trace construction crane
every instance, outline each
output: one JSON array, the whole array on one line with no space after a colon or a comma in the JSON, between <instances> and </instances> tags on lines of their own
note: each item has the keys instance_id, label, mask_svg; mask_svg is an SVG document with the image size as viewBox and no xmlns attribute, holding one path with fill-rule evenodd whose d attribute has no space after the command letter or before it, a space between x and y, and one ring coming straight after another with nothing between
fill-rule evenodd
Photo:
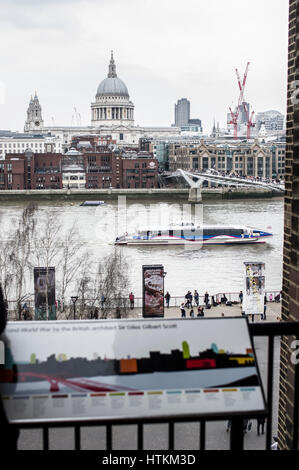
<instances>
[{"instance_id":1,"label":"construction crane","mask_svg":"<svg viewBox=\"0 0 299 470\"><path fill-rule=\"evenodd\" d=\"M238 137L238 122L239 114L242 104L244 101L244 95L246 82L250 63L248 62L247 64L242 83L241 84L241 80L238 69L235 69L237 77L239 89L240 91L239 97L238 104L235 110L235 112L233 112L231 108L229 108L231 116L231 120L227 124L232 124L234 127L234 138L237 139Z\"/></svg>"},{"instance_id":2,"label":"construction crane","mask_svg":"<svg viewBox=\"0 0 299 470\"><path fill-rule=\"evenodd\" d=\"M243 106L244 104L244 110L246 114L247 128L247 139L250 139L251 137L251 127L253 127L256 125L253 122L254 110L249 117L249 112L247 106L247 105L244 101Z\"/></svg>"}]
</instances>

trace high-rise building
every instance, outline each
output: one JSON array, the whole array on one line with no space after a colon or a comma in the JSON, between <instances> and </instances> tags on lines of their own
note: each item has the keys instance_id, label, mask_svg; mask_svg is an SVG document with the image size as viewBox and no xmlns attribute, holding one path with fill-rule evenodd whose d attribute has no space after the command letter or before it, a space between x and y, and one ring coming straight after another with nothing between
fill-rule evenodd
<instances>
[{"instance_id":1,"label":"high-rise building","mask_svg":"<svg viewBox=\"0 0 299 470\"><path fill-rule=\"evenodd\" d=\"M282 316L283 321L299 321L299 183L299 113L298 84L294 94L293 84L298 83L299 69L298 51L297 46L299 42L299 27L298 22L299 14L299 0L290 0L289 5L288 79L286 137L287 141L286 150L285 181L286 192L285 197L285 221L284 232L283 275ZM290 354L293 350L291 345L294 338L283 336L281 342L280 385L278 431L278 446L280 450L287 450L292 449L292 437L298 430L298 413L295 404L298 399L298 387L296 388L295 361L291 360ZM298 449L298 441L295 445Z\"/></svg>"},{"instance_id":2,"label":"high-rise building","mask_svg":"<svg viewBox=\"0 0 299 470\"><path fill-rule=\"evenodd\" d=\"M190 101L185 98L181 98L183 99L178 100L176 105L175 103L175 126L179 127L188 125L190 118Z\"/></svg>"},{"instance_id":3,"label":"high-rise building","mask_svg":"<svg viewBox=\"0 0 299 470\"><path fill-rule=\"evenodd\" d=\"M190 101L185 98L181 98L183 99L178 100L175 106L175 126L180 127L184 131L198 132L202 132L202 124L201 120L197 118L193 119L190 118Z\"/></svg>"}]
</instances>

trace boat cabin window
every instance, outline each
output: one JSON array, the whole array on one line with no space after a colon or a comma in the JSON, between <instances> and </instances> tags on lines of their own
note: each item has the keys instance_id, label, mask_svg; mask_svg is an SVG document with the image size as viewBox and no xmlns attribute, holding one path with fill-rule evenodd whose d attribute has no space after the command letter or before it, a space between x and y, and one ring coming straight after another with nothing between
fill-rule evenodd
<instances>
[{"instance_id":1,"label":"boat cabin window","mask_svg":"<svg viewBox=\"0 0 299 470\"><path fill-rule=\"evenodd\" d=\"M241 235L243 232L243 230L241 229L227 228L214 228L208 229L208 228L203 230L203 235L206 236L218 236L222 235L235 236Z\"/></svg>"}]
</instances>

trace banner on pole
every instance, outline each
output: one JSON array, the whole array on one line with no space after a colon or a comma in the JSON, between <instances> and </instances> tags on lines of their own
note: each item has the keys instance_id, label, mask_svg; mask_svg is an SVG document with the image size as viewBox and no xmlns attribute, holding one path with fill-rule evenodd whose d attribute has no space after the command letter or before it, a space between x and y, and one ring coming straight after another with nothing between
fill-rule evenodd
<instances>
[{"instance_id":1,"label":"banner on pole","mask_svg":"<svg viewBox=\"0 0 299 470\"><path fill-rule=\"evenodd\" d=\"M34 280L35 302L35 320L56 320L55 290L55 267L50 267L46 268L42 267L34 267Z\"/></svg>"},{"instance_id":2,"label":"banner on pole","mask_svg":"<svg viewBox=\"0 0 299 470\"><path fill-rule=\"evenodd\" d=\"M264 312L265 281L265 263L261 262L244 262L246 272L245 277L245 287L243 297L243 303L242 310L245 314L249 315L258 314L262 315Z\"/></svg>"},{"instance_id":3,"label":"banner on pole","mask_svg":"<svg viewBox=\"0 0 299 470\"><path fill-rule=\"evenodd\" d=\"M147 318L154 317L164 317L164 275L165 277L164 268L162 265L142 265L143 275L143 317Z\"/></svg>"}]
</instances>

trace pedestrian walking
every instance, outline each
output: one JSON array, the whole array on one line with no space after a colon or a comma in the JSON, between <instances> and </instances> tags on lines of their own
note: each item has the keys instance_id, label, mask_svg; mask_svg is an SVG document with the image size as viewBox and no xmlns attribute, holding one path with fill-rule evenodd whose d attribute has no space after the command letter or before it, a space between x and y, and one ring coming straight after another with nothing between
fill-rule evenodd
<instances>
[{"instance_id":1,"label":"pedestrian walking","mask_svg":"<svg viewBox=\"0 0 299 470\"><path fill-rule=\"evenodd\" d=\"M257 435L259 436L260 434L264 434L265 418L266 417L261 417L257 419Z\"/></svg>"},{"instance_id":2,"label":"pedestrian walking","mask_svg":"<svg viewBox=\"0 0 299 470\"><path fill-rule=\"evenodd\" d=\"M243 301L243 294L242 289L239 294L239 298L241 305Z\"/></svg>"},{"instance_id":3,"label":"pedestrian walking","mask_svg":"<svg viewBox=\"0 0 299 470\"><path fill-rule=\"evenodd\" d=\"M191 293L189 290L185 296L186 302L185 306L188 308L192 308L192 298L193 298Z\"/></svg>"},{"instance_id":4,"label":"pedestrian walking","mask_svg":"<svg viewBox=\"0 0 299 470\"><path fill-rule=\"evenodd\" d=\"M194 311L192 308L190 311L190 317L194 317Z\"/></svg>"},{"instance_id":5,"label":"pedestrian walking","mask_svg":"<svg viewBox=\"0 0 299 470\"><path fill-rule=\"evenodd\" d=\"M103 309L104 308L105 300L106 300L104 295L102 293L101 300L101 308Z\"/></svg>"},{"instance_id":6,"label":"pedestrian walking","mask_svg":"<svg viewBox=\"0 0 299 470\"><path fill-rule=\"evenodd\" d=\"M196 289L194 292L194 300L197 307L199 306L199 295Z\"/></svg>"},{"instance_id":7,"label":"pedestrian walking","mask_svg":"<svg viewBox=\"0 0 299 470\"><path fill-rule=\"evenodd\" d=\"M168 291L167 292L165 295L165 299L167 308L169 308L170 298L171 297Z\"/></svg>"},{"instance_id":8,"label":"pedestrian walking","mask_svg":"<svg viewBox=\"0 0 299 470\"><path fill-rule=\"evenodd\" d=\"M134 309L134 295L132 291L129 296L130 304L130 308L133 309Z\"/></svg>"},{"instance_id":9,"label":"pedestrian walking","mask_svg":"<svg viewBox=\"0 0 299 470\"><path fill-rule=\"evenodd\" d=\"M204 298L204 303L206 304L206 308L209 303L209 295L207 291L206 292Z\"/></svg>"},{"instance_id":10,"label":"pedestrian walking","mask_svg":"<svg viewBox=\"0 0 299 470\"><path fill-rule=\"evenodd\" d=\"M186 317L186 312L184 307L185 307L184 303L182 303L180 307L181 313L181 317L184 318Z\"/></svg>"},{"instance_id":11,"label":"pedestrian walking","mask_svg":"<svg viewBox=\"0 0 299 470\"><path fill-rule=\"evenodd\" d=\"M264 304L264 311L262 316L262 320L266 320L266 314L267 306L268 305Z\"/></svg>"}]
</instances>

